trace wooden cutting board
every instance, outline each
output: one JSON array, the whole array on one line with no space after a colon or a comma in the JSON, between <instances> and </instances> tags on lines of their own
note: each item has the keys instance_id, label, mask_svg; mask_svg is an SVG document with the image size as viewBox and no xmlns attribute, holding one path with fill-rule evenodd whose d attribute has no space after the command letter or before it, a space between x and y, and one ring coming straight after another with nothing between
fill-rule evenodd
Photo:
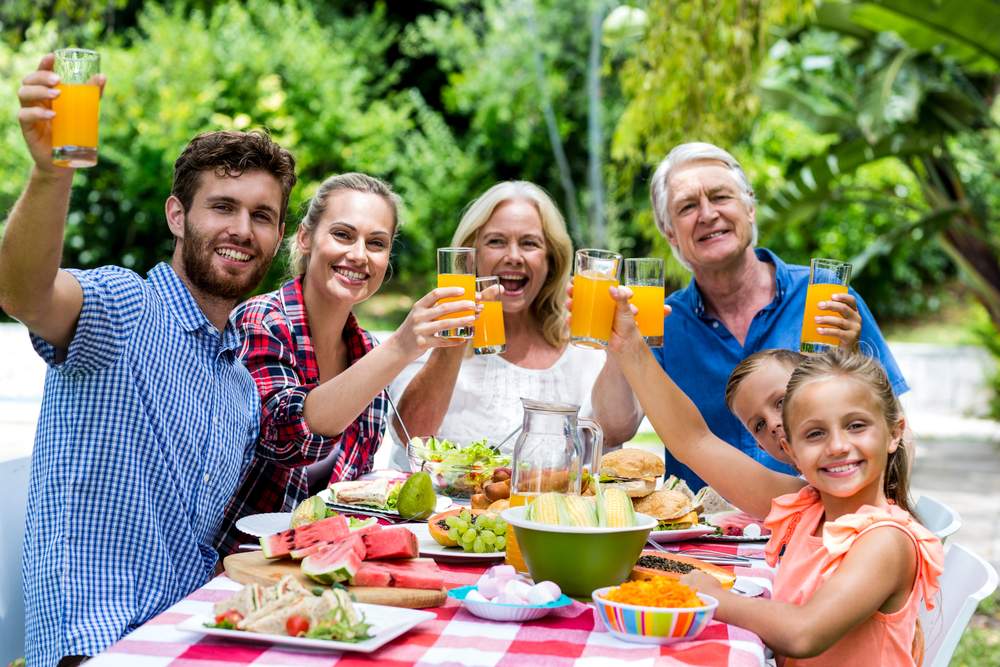
<instances>
[{"instance_id":1,"label":"wooden cutting board","mask_svg":"<svg viewBox=\"0 0 1000 667\"><path fill-rule=\"evenodd\" d=\"M264 557L261 551L234 553L223 560L226 575L235 581L245 584L256 583L266 585L273 585L286 575L292 575L309 589L321 585L302 574L299 561L286 559L270 560ZM347 588L358 602L409 608L425 608L442 606L446 599L446 592L444 588L436 590L384 587L360 587L348 586Z\"/></svg>"}]
</instances>

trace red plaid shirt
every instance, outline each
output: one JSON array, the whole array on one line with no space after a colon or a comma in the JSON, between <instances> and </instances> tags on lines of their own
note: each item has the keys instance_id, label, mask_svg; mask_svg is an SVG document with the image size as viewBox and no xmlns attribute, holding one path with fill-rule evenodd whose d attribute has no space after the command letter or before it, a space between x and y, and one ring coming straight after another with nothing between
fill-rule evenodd
<instances>
[{"instance_id":1,"label":"red plaid shirt","mask_svg":"<svg viewBox=\"0 0 1000 667\"><path fill-rule=\"evenodd\" d=\"M265 512L290 511L308 495L308 487L304 467L336 453L330 482L354 479L371 470L374 456L383 436L388 403L384 390L373 400L339 437L329 438L311 432L303 417L305 398L319 383L319 370L313 346L299 277L284 284L278 291L254 297L237 308L232 315L243 342L239 355L255 381L262 402L260 433L252 463L244 475L238 491L227 507L216 545L224 556L248 538L235 528L235 522L244 516ZM351 365L376 346L375 338L359 326L354 315L349 314L343 333Z\"/></svg>"}]
</instances>

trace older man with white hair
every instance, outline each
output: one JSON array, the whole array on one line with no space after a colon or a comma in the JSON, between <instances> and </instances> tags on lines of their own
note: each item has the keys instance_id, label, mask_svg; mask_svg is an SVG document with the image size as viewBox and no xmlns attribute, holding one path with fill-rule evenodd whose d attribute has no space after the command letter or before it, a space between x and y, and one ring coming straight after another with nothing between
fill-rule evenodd
<instances>
[{"instance_id":1,"label":"older man with white hair","mask_svg":"<svg viewBox=\"0 0 1000 667\"><path fill-rule=\"evenodd\" d=\"M651 179L651 198L655 222L670 244L675 257L694 275L690 284L666 298L673 311L665 320L664 347L653 350L657 361L700 410L713 433L771 468L793 474L794 470L758 448L752 435L727 408L724 393L730 372L744 358L760 350L775 348L798 349L809 273L808 267L786 264L771 251L756 247L755 195L743 169L730 153L709 143L685 143L674 148L661 163ZM594 413L605 432L605 442L612 446L632 438L644 414L611 354L593 388ZM882 362L898 395L909 389L868 307L857 293L849 289L861 318L860 347ZM666 452L667 472L683 478L696 490L705 482ZM850 307L850 298L837 294L827 309L839 312ZM613 334L609 346L621 343Z\"/></svg>"}]
</instances>

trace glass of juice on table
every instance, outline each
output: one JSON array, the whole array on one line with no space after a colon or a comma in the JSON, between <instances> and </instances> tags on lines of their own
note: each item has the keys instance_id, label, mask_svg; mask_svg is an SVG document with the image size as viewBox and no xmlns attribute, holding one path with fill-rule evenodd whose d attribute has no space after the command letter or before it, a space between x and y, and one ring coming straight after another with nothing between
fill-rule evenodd
<instances>
[{"instance_id":1,"label":"glass of juice on table","mask_svg":"<svg viewBox=\"0 0 1000 667\"><path fill-rule=\"evenodd\" d=\"M476 279L476 289L478 300L482 305L482 310L477 317L474 326L473 347L475 355L496 354L506 351L504 324L500 282L498 276L487 276Z\"/></svg>"},{"instance_id":2,"label":"glass of juice on table","mask_svg":"<svg viewBox=\"0 0 1000 667\"><path fill-rule=\"evenodd\" d=\"M630 303L638 308L636 323L648 346L653 347L662 347L664 327L664 261L659 258L631 258L624 261L624 285L630 288L633 294Z\"/></svg>"},{"instance_id":3,"label":"glass of juice on table","mask_svg":"<svg viewBox=\"0 0 1000 667\"><path fill-rule=\"evenodd\" d=\"M97 77L100 71L100 55L95 51L73 48L56 50L55 54L54 71L61 78L58 85L59 95L52 100L52 109L55 113L51 122L53 163L59 166L77 168L94 166L97 162L99 105L100 93Z\"/></svg>"},{"instance_id":4,"label":"glass of juice on table","mask_svg":"<svg viewBox=\"0 0 1000 667\"><path fill-rule=\"evenodd\" d=\"M820 309L819 303L831 300L832 294L847 293L851 270L851 264L835 260L813 258L810 263L810 276L807 290L801 336L800 351L804 353L819 353L828 351L839 346L839 338L818 334L817 329L816 316L835 316L839 314L834 311Z\"/></svg>"},{"instance_id":5,"label":"glass of juice on table","mask_svg":"<svg viewBox=\"0 0 1000 667\"><path fill-rule=\"evenodd\" d=\"M582 249L575 252L575 274L573 280L573 303L570 328L571 337L570 342L576 346L594 349L602 349L606 347L611 333L615 308L615 303L609 292L609 287L618 286L621 261L621 255L610 251L597 249Z\"/></svg>"},{"instance_id":6,"label":"glass of juice on table","mask_svg":"<svg viewBox=\"0 0 1000 667\"><path fill-rule=\"evenodd\" d=\"M439 303L459 301L463 300L475 301L475 249L466 247L451 247L437 249L438 287L462 287L465 291L464 295L441 299ZM473 327L468 325L444 330L435 335L443 338L462 339L468 339L473 337ZM475 311L468 311L460 311L438 319L449 319L473 316Z\"/></svg>"}]
</instances>

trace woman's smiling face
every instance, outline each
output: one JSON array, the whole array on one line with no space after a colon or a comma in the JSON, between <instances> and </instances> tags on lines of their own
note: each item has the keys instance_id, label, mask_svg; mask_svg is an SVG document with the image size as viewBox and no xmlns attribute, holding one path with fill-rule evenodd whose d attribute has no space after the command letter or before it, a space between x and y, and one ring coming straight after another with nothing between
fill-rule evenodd
<instances>
[{"instance_id":1,"label":"woman's smiling face","mask_svg":"<svg viewBox=\"0 0 1000 667\"><path fill-rule=\"evenodd\" d=\"M389 263L394 223L392 208L380 195L346 189L330 193L326 209L311 236L301 233L297 239L301 251L309 256L306 278L320 293L330 298L355 304L365 300L377 291L383 282Z\"/></svg>"},{"instance_id":2,"label":"woman's smiling face","mask_svg":"<svg viewBox=\"0 0 1000 667\"><path fill-rule=\"evenodd\" d=\"M495 275L499 277L504 289L502 299L504 311L510 314L528 310L544 284L548 273L547 248L540 216L534 204L524 199L511 199L500 204L476 235L477 271L480 276Z\"/></svg>"}]
</instances>

